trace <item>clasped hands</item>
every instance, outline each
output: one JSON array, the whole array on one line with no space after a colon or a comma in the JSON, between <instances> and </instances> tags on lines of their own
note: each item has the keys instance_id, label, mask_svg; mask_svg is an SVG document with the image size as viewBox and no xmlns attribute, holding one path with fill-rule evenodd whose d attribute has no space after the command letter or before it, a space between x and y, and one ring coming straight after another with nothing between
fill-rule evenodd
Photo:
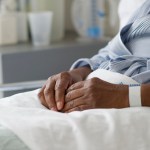
<instances>
[{"instance_id":1,"label":"clasped hands","mask_svg":"<svg viewBox=\"0 0 150 150\"><path fill-rule=\"evenodd\" d=\"M68 72L64 72L53 76L48 79L46 83L41 89L38 95L38 96L40 100L43 105L51 110L56 111L67 113L75 111L81 111L89 109L108 108L124 108L129 106L128 97L128 87L124 85L120 85L112 84L106 82L98 78L94 78L87 80L83 80L83 79L80 75L73 73L75 74Z\"/></svg>"}]
</instances>

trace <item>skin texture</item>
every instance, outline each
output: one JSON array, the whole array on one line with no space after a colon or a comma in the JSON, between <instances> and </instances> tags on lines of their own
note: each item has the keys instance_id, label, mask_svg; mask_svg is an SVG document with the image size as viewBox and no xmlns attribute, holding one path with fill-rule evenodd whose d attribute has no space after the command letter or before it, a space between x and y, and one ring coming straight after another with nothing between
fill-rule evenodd
<instances>
[{"instance_id":1,"label":"skin texture","mask_svg":"<svg viewBox=\"0 0 150 150\"><path fill-rule=\"evenodd\" d=\"M143 84L141 87L141 94L142 106L149 107L150 107L150 84Z\"/></svg>"},{"instance_id":2,"label":"skin texture","mask_svg":"<svg viewBox=\"0 0 150 150\"><path fill-rule=\"evenodd\" d=\"M87 67L82 67L84 68L75 69L71 71L65 72L63 72L59 74L52 76L48 79L45 85L43 86L38 95L40 99L42 104L48 108L55 111L61 111L63 108L65 104L65 97L67 89L72 85L76 83L84 80L91 71L91 69Z\"/></svg>"},{"instance_id":3,"label":"skin texture","mask_svg":"<svg viewBox=\"0 0 150 150\"><path fill-rule=\"evenodd\" d=\"M64 112L65 113L76 111L81 111L89 109L108 108L122 108L129 107L128 93L128 86L124 85L119 85L111 84L97 78L93 78L85 81L86 77L93 71L88 67L83 67L70 71L61 73L53 76L49 78L44 86L43 86L38 95L40 100L42 104L51 110L56 111Z\"/></svg>"},{"instance_id":4,"label":"skin texture","mask_svg":"<svg viewBox=\"0 0 150 150\"><path fill-rule=\"evenodd\" d=\"M62 111L63 112L81 111L83 110L99 108L122 108L127 107L129 106L128 101L128 87L126 86L111 84L103 81L97 78L92 78L92 79L76 83L68 88L67 93L65 97L65 105Z\"/></svg>"}]
</instances>

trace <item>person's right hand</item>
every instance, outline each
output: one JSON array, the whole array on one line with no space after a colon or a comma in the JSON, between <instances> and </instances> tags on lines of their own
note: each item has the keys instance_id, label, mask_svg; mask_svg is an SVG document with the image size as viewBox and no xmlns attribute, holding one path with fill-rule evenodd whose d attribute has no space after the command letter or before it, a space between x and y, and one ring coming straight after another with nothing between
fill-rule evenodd
<instances>
[{"instance_id":1,"label":"person's right hand","mask_svg":"<svg viewBox=\"0 0 150 150\"><path fill-rule=\"evenodd\" d=\"M65 101L65 97L66 91L71 85L77 82L84 80L86 77L91 71L88 67L81 67L83 68L76 69L71 71L59 73L59 74L49 77L46 83L41 89L38 95L39 98L42 104L51 110L56 111L61 111L63 109Z\"/></svg>"}]
</instances>

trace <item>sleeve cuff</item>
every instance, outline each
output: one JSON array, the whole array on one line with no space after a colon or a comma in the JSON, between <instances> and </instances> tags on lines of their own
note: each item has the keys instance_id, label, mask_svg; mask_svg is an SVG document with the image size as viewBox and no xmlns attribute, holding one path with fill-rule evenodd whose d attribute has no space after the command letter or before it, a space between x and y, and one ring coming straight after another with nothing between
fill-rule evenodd
<instances>
[{"instance_id":1,"label":"sleeve cuff","mask_svg":"<svg viewBox=\"0 0 150 150\"><path fill-rule=\"evenodd\" d=\"M86 58L82 58L84 59L80 59L74 62L70 69L71 70L81 67L89 66L93 71L94 69L95 71L94 66L91 60Z\"/></svg>"}]
</instances>

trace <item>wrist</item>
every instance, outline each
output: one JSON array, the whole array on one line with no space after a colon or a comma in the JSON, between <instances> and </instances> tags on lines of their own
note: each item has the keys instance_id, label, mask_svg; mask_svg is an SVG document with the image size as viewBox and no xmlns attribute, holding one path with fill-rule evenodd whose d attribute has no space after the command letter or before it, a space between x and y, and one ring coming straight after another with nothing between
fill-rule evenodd
<instances>
[{"instance_id":1,"label":"wrist","mask_svg":"<svg viewBox=\"0 0 150 150\"><path fill-rule=\"evenodd\" d=\"M141 85L141 96L142 106L145 106L150 107L150 89L149 91L150 87L150 84L145 84Z\"/></svg>"},{"instance_id":2,"label":"wrist","mask_svg":"<svg viewBox=\"0 0 150 150\"><path fill-rule=\"evenodd\" d=\"M130 106L129 103L129 89L128 85L118 85L119 87L117 89L117 93L119 94L119 98L118 98L120 102L119 104L120 104L119 108L126 108Z\"/></svg>"},{"instance_id":3,"label":"wrist","mask_svg":"<svg viewBox=\"0 0 150 150\"><path fill-rule=\"evenodd\" d=\"M87 67L82 67L75 69L74 69L68 72L75 78L76 81L82 81L86 79L86 78L92 71L90 67L86 66Z\"/></svg>"},{"instance_id":4,"label":"wrist","mask_svg":"<svg viewBox=\"0 0 150 150\"><path fill-rule=\"evenodd\" d=\"M129 103L130 107L141 107L142 106L141 97L141 85L139 84L130 84L129 87Z\"/></svg>"},{"instance_id":5,"label":"wrist","mask_svg":"<svg viewBox=\"0 0 150 150\"><path fill-rule=\"evenodd\" d=\"M107 108L116 108L118 109L125 108L129 107L129 98L128 93L129 95L129 89L127 85L113 84L109 84L109 86L108 87L110 92L107 92L107 97L110 101L109 103L109 107Z\"/></svg>"}]
</instances>

